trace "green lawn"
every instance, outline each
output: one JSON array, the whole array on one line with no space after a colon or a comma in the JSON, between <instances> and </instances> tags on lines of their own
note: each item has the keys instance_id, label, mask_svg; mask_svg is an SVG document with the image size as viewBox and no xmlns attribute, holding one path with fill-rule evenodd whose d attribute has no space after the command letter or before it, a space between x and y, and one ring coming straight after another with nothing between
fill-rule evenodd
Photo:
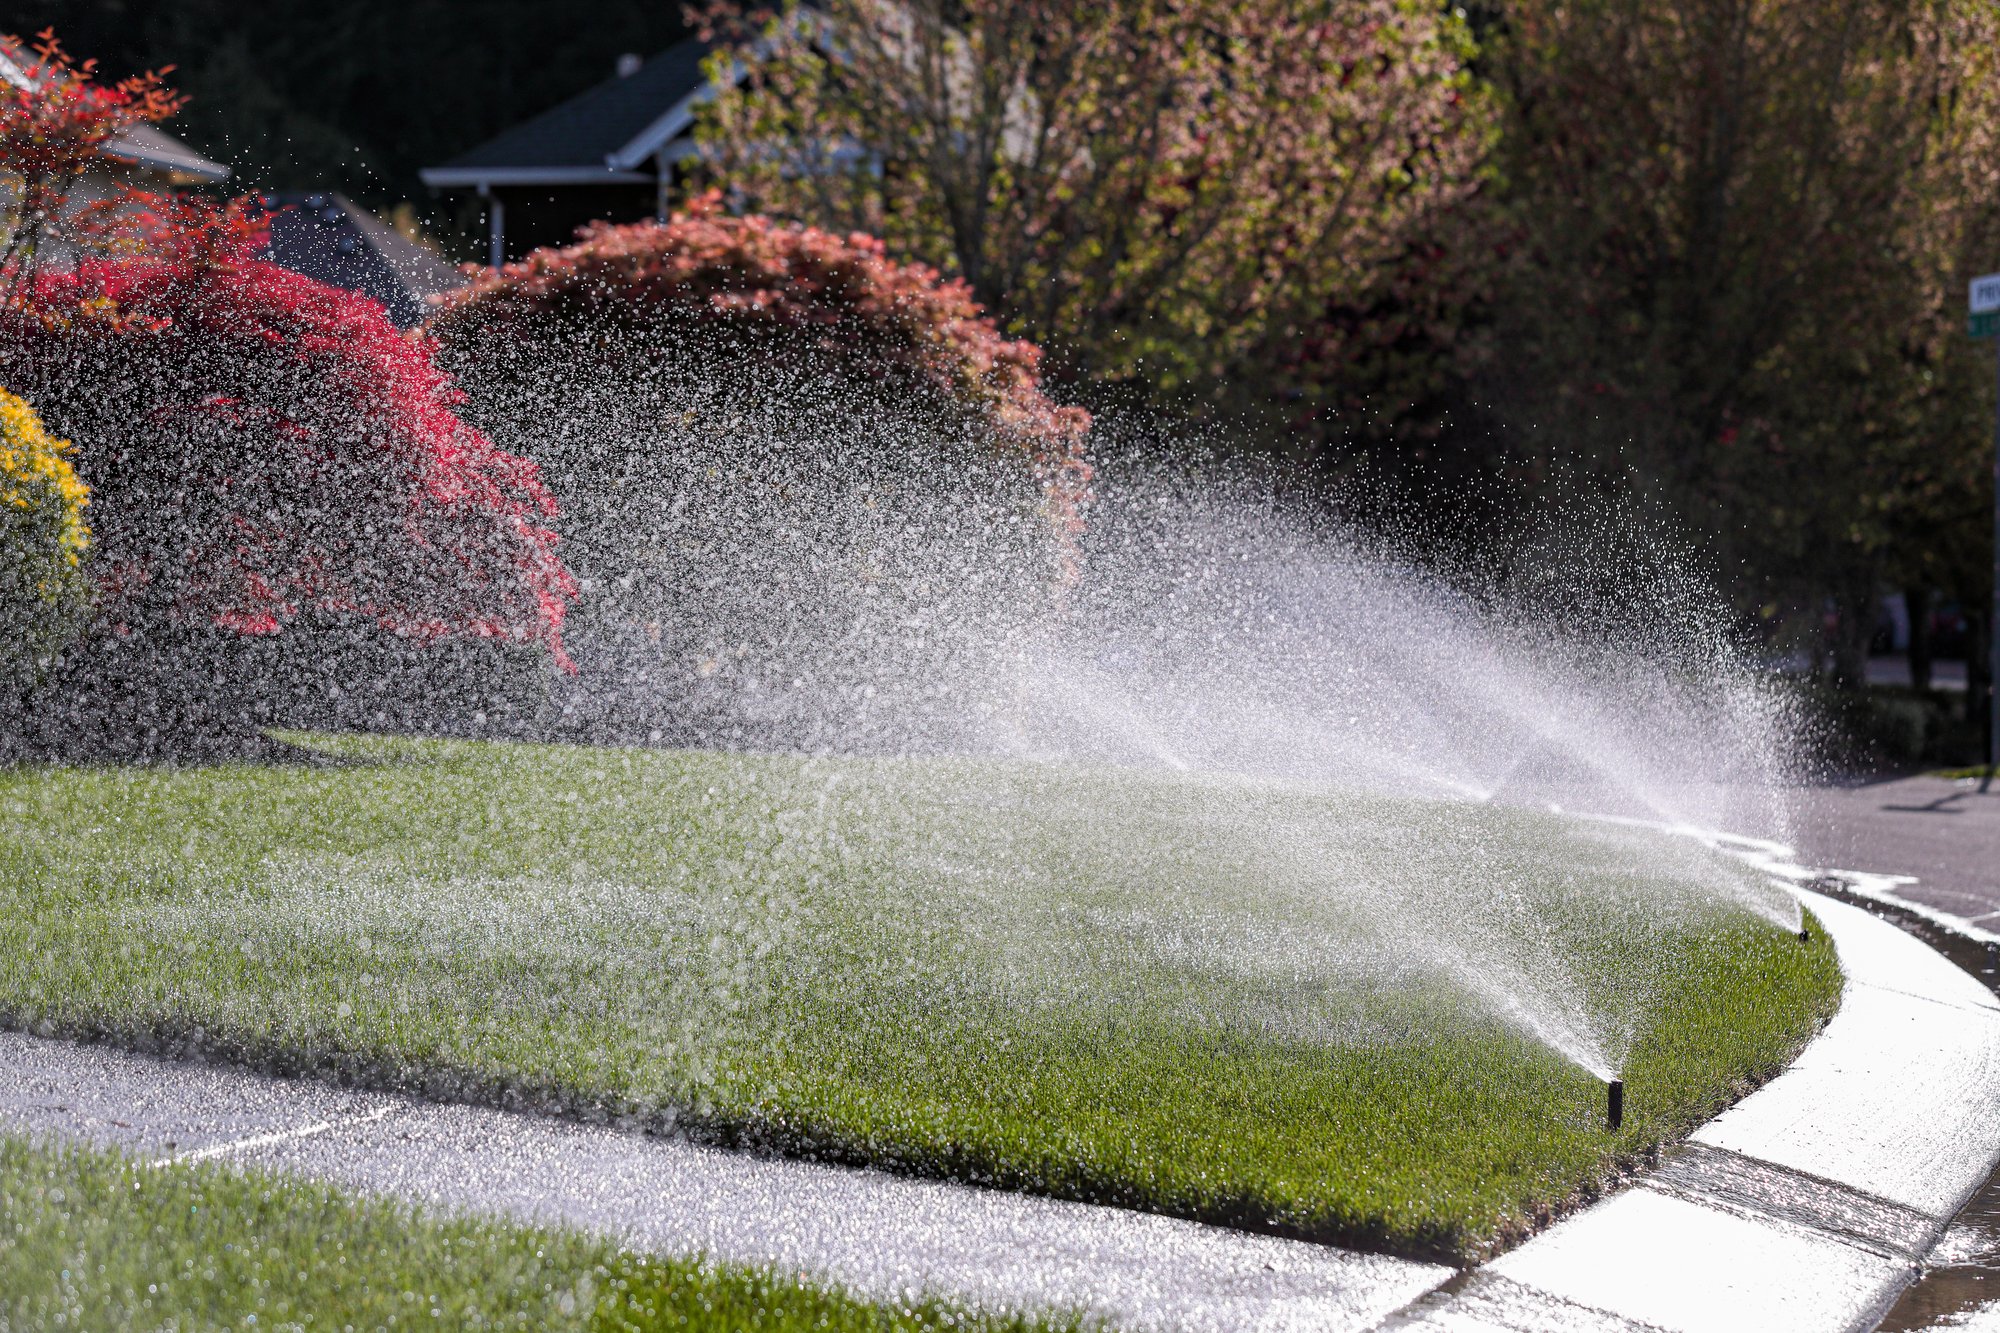
<instances>
[{"instance_id":1,"label":"green lawn","mask_svg":"<svg viewBox=\"0 0 2000 1333\"><path fill-rule=\"evenodd\" d=\"M368 738L295 738L337 763L197 768L24 768L0 771L0 1014L38 1030L192 1041L296 1069L334 1067L433 1092L671 1122L702 1137L1421 1254L1472 1259L1518 1236L1784 1065L1838 1001L1839 972L1820 931L1808 945L1734 903L1765 891L1745 872L1682 839L1497 806L1379 799L1308 787L972 760L840 760ZM1605 1132L1601 1084L1527 1033L1535 1026L1589 1037L1624 1072L1625 1129Z\"/></svg>"},{"instance_id":2,"label":"green lawn","mask_svg":"<svg viewBox=\"0 0 2000 1333\"><path fill-rule=\"evenodd\" d=\"M865 1302L769 1272L638 1258L578 1233L429 1215L396 1201L357 1198L330 1186L206 1166L155 1168L106 1152L46 1146L0 1135L0 1328L119 1333L123 1330L521 1329L614 1333L740 1333L920 1333L924 1330L1031 1330L1075 1325L988 1317L934 1302L905 1306Z\"/></svg>"}]
</instances>

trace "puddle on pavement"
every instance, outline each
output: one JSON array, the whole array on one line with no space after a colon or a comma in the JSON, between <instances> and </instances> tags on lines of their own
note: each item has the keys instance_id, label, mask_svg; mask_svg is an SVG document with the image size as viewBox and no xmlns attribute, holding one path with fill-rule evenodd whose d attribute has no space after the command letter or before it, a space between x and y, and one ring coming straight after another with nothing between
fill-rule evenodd
<instances>
[{"instance_id":1,"label":"puddle on pavement","mask_svg":"<svg viewBox=\"0 0 2000 1333\"><path fill-rule=\"evenodd\" d=\"M1924 1276L1903 1295L1879 1328L1885 1333L1910 1333L1917 1330L1989 1330L2000 1333L2000 1173L1995 1173L1958 1216L1932 1256Z\"/></svg>"},{"instance_id":2,"label":"puddle on pavement","mask_svg":"<svg viewBox=\"0 0 2000 1333\"><path fill-rule=\"evenodd\" d=\"M1923 1330L1954 1330L1958 1333L2000 1333L2000 1170L1996 1170L1957 1216L1932 1255L1923 1277L1905 1292L1879 1327L1880 1333L1918 1333ZM1891 906L1835 892L1837 896L1889 919L1926 942L1993 989L2000 990L2000 977L1988 970L1986 947Z\"/></svg>"}]
</instances>

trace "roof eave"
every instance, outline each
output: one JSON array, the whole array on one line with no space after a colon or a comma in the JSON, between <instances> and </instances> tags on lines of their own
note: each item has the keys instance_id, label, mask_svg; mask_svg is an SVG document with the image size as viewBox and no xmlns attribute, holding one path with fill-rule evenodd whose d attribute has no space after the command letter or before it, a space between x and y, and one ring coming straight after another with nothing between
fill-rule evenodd
<instances>
[{"instance_id":1,"label":"roof eave","mask_svg":"<svg viewBox=\"0 0 2000 1333\"><path fill-rule=\"evenodd\" d=\"M643 184L652 182L654 177L644 173L600 166L556 167L447 167L421 169L420 177L427 186L444 189L461 188L485 189L497 186L616 184Z\"/></svg>"},{"instance_id":2,"label":"roof eave","mask_svg":"<svg viewBox=\"0 0 2000 1333\"><path fill-rule=\"evenodd\" d=\"M671 106L622 148L603 159L613 170L630 170L669 144L694 124L694 109L704 102L712 102L718 91L713 80L704 80L701 86ZM731 89L751 74L741 60L730 60L730 68L721 76ZM770 54L771 38L758 38L750 47L750 59L759 60Z\"/></svg>"},{"instance_id":3,"label":"roof eave","mask_svg":"<svg viewBox=\"0 0 2000 1333\"><path fill-rule=\"evenodd\" d=\"M183 175L209 182L218 182L228 179L232 173L229 167L191 154L186 157L154 153L115 141L103 150L106 157L159 171Z\"/></svg>"},{"instance_id":4,"label":"roof eave","mask_svg":"<svg viewBox=\"0 0 2000 1333\"><path fill-rule=\"evenodd\" d=\"M694 124L696 108L717 96L715 84L706 82L702 86L685 95L626 144L606 157L606 165L614 170L630 170L652 157ZM746 73L740 64L732 64L728 76L731 87L740 82Z\"/></svg>"}]
</instances>

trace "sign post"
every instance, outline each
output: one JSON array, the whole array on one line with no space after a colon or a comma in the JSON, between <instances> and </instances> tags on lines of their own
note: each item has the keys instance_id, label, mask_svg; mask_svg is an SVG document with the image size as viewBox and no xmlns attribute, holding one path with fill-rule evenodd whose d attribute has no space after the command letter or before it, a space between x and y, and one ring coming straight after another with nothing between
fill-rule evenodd
<instances>
[{"instance_id":1,"label":"sign post","mask_svg":"<svg viewBox=\"0 0 2000 1333\"><path fill-rule=\"evenodd\" d=\"M2000 404L1996 404L1995 441L1994 583L1988 617L1987 711L1988 715L1986 770L1979 790L1986 793L1994 779L1996 767L2000 767ZM2000 273L1975 278L1970 284L1968 330L1970 336L1996 339L1996 384L2000 386Z\"/></svg>"}]
</instances>

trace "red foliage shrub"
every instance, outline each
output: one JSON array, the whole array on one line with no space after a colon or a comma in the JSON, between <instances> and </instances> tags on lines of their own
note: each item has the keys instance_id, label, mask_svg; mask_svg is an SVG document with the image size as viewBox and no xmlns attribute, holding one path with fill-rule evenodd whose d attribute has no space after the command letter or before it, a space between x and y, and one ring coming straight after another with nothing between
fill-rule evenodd
<instances>
[{"instance_id":1,"label":"red foliage shrub","mask_svg":"<svg viewBox=\"0 0 2000 1333\"><path fill-rule=\"evenodd\" d=\"M77 442L79 470L93 490L94 562L103 612L129 629L206 623L266 635L294 621L359 618L421 643L463 635L545 644L565 666L560 626L574 587L543 521L555 511L534 464L501 451L456 416L457 388L433 363L429 341L399 333L375 302L248 257L240 215L160 200L157 219L170 241L127 260L89 260L73 271L34 273L0 317L0 380L42 406L52 427Z\"/></svg>"},{"instance_id":2,"label":"red foliage shrub","mask_svg":"<svg viewBox=\"0 0 2000 1333\"><path fill-rule=\"evenodd\" d=\"M904 372L978 409L990 423L999 448L1020 453L1043 482L1055 522L1066 535L1077 530L1092 471L1081 453L1090 415L1049 401L1039 385L1040 348L1002 335L960 280L944 281L932 267L890 261L880 240L724 214L713 192L663 223L593 224L571 246L537 251L524 260L483 276L450 298L430 326L441 339L474 355L491 339L532 339L553 329L585 332L602 366L648 355L645 339L618 337L658 321L692 322L750 337L769 333L780 351L815 351L874 378Z\"/></svg>"},{"instance_id":3,"label":"red foliage shrub","mask_svg":"<svg viewBox=\"0 0 2000 1333\"><path fill-rule=\"evenodd\" d=\"M0 212L0 264L10 265L14 274L22 272L45 242L60 235L66 222L69 193L117 134L131 126L162 121L180 109L183 99L164 86L163 71L151 72L108 85L96 82L94 61L79 62L65 52L51 30L42 31L32 48L32 58L21 71L22 83L0 83L0 164L13 182ZM0 37L0 47L13 56L23 53L24 45L17 37Z\"/></svg>"}]
</instances>

